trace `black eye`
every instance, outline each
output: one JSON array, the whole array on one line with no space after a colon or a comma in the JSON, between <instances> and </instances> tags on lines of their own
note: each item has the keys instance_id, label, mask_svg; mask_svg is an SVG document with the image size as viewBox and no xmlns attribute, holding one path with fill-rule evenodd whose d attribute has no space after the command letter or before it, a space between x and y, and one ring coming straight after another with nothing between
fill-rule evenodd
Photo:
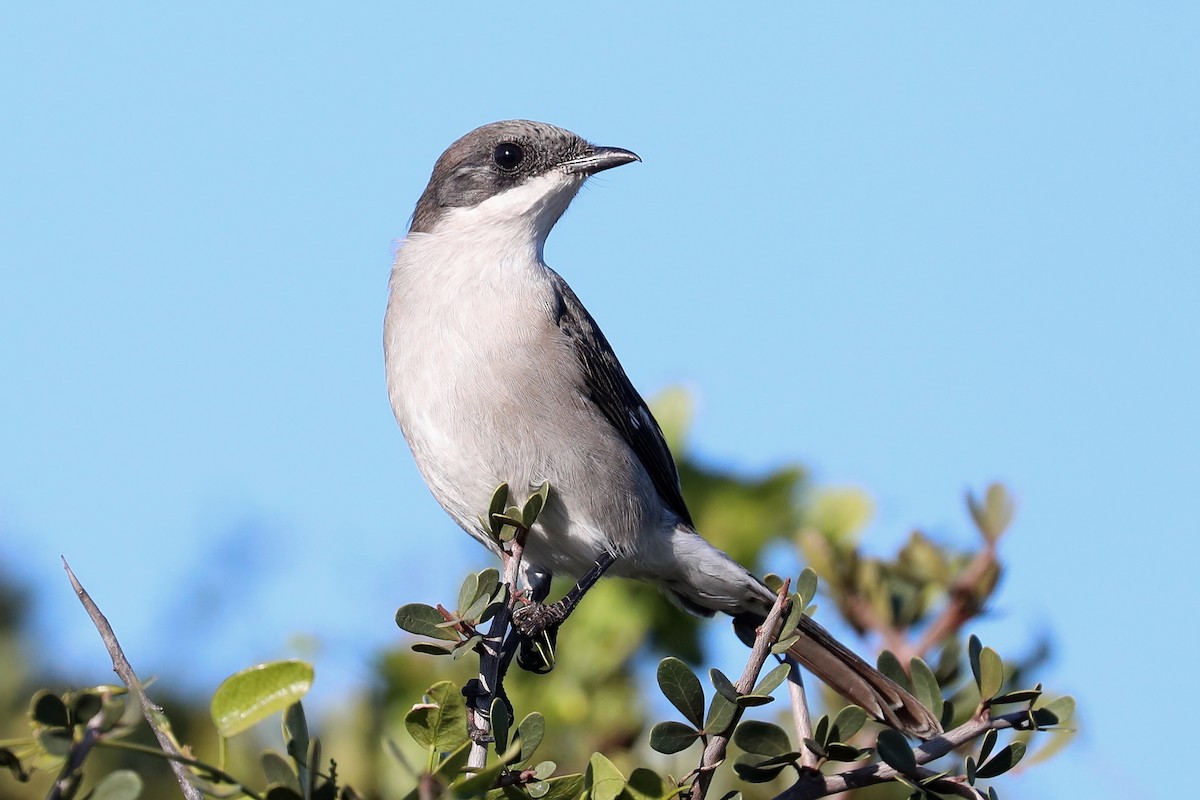
<instances>
[{"instance_id":1,"label":"black eye","mask_svg":"<svg viewBox=\"0 0 1200 800\"><path fill-rule=\"evenodd\" d=\"M497 146L493 154L494 162L503 170L509 171L514 170L520 165L524 158L524 150L520 145L510 142L505 142Z\"/></svg>"}]
</instances>

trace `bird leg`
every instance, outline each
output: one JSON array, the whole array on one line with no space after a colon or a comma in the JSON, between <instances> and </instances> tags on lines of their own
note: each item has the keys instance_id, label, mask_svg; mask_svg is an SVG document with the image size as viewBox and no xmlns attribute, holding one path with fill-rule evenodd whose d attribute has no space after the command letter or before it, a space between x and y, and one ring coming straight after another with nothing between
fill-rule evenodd
<instances>
[{"instance_id":1,"label":"bird leg","mask_svg":"<svg viewBox=\"0 0 1200 800\"><path fill-rule=\"evenodd\" d=\"M569 592L555 603L532 602L513 610L513 623L523 640L516 656L518 665L529 671L543 673L552 670L558 629L575 609L586 593L605 573L616 560L616 554L605 551Z\"/></svg>"}]
</instances>

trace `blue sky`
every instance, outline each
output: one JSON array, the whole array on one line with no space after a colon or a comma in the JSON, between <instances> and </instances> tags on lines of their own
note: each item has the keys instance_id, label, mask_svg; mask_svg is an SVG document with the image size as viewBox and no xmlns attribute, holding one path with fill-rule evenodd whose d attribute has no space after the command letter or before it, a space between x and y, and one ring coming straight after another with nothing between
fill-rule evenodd
<instances>
[{"instance_id":1,"label":"blue sky","mask_svg":"<svg viewBox=\"0 0 1200 800\"><path fill-rule=\"evenodd\" d=\"M426 494L390 415L383 387L380 328L391 251L441 149L475 125L512 116L545 120L641 154L645 162L604 175L585 190L549 241L546 256L584 298L644 393L682 382L698 397L691 447L708 460L755 471L799 459L824 483L865 486L879 501L871 542L888 550L915 524L947 538L967 535L961 492L1002 478L1020 499L1018 521L1004 548L1011 569L987 633L1001 646L1029 627L1053 632L1060 650L1046 682L1080 696L1086 733L1066 757L1015 782L1026 796L1166 794L1168 776L1140 774L1117 743L1126 725L1162 722L1143 701L1148 677L1166 698L1192 679L1195 537L1200 279L1200 55L1195 46L1200 10L1186 3L799 4L746 15L725 4L458 6L256 4L9 6L0 11L0 271L0 532L5 568L33 587L44 660L102 678L108 662L62 577L57 555L67 555L142 669L209 691L225 671L295 651L295 635L313 635L323 691L336 692L364 676L371 651L396 639L389 618L402 601L437 597L484 554L456 531ZM416 569L433 539L452 542L464 564Z\"/></svg>"}]
</instances>

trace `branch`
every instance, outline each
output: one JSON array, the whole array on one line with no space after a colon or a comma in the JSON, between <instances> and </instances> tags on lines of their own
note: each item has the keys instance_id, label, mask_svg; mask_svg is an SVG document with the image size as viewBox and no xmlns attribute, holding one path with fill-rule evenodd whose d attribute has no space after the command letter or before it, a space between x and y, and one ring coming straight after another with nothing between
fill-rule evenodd
<instances>
[{"instance_id":1,"label":"branch","mask_svg":"<svg viewBox=\"0 0 1200 800\"><path fill-rule=\"evenodd\" d=\"M467 768L482 769L486 766L488 743L491 739L491 725L490 714L493 701L498 695L504 659L503 645L508 633L517 595L516 590L524 546L524 533L519 533L509 544L509 550L504 555L504 583L506 587L506 600L492 619L486 635L480 645L479 674L480 693L467 701L467 725L472 744L467 763Z\"/></svg>"},{"instance_id":2,"label":"branch","mask_svg":"<svg viewBox=\"0 0 1200 800\"><path fill-rule=\"evenodd\" d=\"M819 764L819 760L815 753L807 746L806 741L813 739L813 733L810 710L807 701L802 675L796 662L789 659L790 671L787 683L797 738L797 745L801 755L800 762L802 767L816 770Z\"/></svg>"},{"instance_id":3,"label":"branch","mask_svg":"<svg viewBox=\"0 0 1200 800\"><path fill-rule=\"evenodd\" d=\"M975 588L996 564L996 551L994 543L989 542L976 555L948 589L949 601L937 618L926 628L919 642L901 663L906 665L912 656L923 657L934 646L959 630L961 626L977 614L979 605Z\"/></svg>"},{"instance_id":4,"label":"branch","mask_svg":"<svg viewBox=\"0 0 1200 800\"><path fill-rule=\"evenodd\" d=\"M804 772L798 782L775 798L775 800L813 800L842 792L893 780L902 774L885 763L879 762L844 772L827 775L809 771ZM990 729L1028 729L1030 717L1029 711L1021 711L993 717L985 710L957 728L924 742L913 751L917 764L924 765L951 752L966 743L980 736ZM923 778L935 773L930 772L919 774ZM948 778L947 782L961 784Z\"/></svg>"},{"instance_id":5,"label":"branch","mask_svg":"<svg viewBox=\"0 0 1200 800\"><path fill-rule=\"evenodd\" d=\"M736 685L739 694L750 694L779 634L788 600L790 581L785 581L778 591L776 600L765 620L759 628L746 666ZM730 722L724 731L710 737L702 755L695 780L692 784L689 794L691 800L703 800L711 783L715 769L724 759L731 736L745 710L743 706L737 706Z\"/></svg>"},{"instance_id":6,"label":"branch","mask_svg":"<svg viewBox=\"0 0 1200 800\"><path fill-rule=\"evenodd\" d=\"M139 701L145 718L164 752L173 757L170 764L186 800L203 800L200 790L191 782L191 772L174 758L185 758L173 739L162 709L151 702L130 664L126 658L108 621L78 580L63 557L63 564L75 592L98 631L112 660L114 670L128 689Z\"/></svg>"}]
</instances>

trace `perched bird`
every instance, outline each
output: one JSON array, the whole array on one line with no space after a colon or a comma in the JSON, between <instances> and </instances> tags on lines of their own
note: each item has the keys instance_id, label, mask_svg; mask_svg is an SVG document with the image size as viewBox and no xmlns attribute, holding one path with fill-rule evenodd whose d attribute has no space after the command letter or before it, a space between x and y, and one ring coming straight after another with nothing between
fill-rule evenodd
<instances>
[{"instance_id":1,"label":"perched bird","mask_svg":"<svg viewBox=\"0 0 1200 800\"><path fill-rule=\"evenodd\" d=\"M579 576L599 570L656 584L684 608L706 616L721 611L744 620L761 620L775 598L763 583L697 533L681 494L677 470L660 429L593 318L563 278L544 263L543 248L548 235L589 175L641 159L629 150L593 145L573 133L545 123L516 120L487 124L458 139L438 159L395 258L386 313L384 339L388 390L393 410L420 471L437 501L462 528L496 552L497 545L479 523L496 486L505 481L517 495L549 481L552 494L525 542L524 580L544 599L552 574ZM924 739L937 734L941 726L928 709L806 617L790 654L838 692L878 720Z\"/></svg>"}]
</instances>

